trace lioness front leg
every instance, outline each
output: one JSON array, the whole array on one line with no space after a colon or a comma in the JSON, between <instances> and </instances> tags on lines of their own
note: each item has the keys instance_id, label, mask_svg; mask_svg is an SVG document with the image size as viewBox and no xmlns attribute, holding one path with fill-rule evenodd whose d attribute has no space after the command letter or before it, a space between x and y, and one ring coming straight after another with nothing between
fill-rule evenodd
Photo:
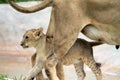
<instances>
[{"instance_id":1,"label":"lioness front leg","mask_svg":"<svg viewBox=\"0 0 120 80\"><path fill-rule=\"evenodd\" d=\"M47 68L45 69L47 76L50 80L53 79L54 75L53 77L53 74L57 74L55 76L57 75L59 79L60 80L64 80L64 76L63 65L61 62L58 62L56 66L56 73L54 72L55 73L50 73L50 69L52 71L51 69L53 68L49 69L51 68Z\"/></svg>"},{"instance_id":2,"label":"lioness front leg","mask_svg":"<svg viewBox=\"0 0 120 80\"><path fill-rule=\"evenodd\" d=\"M50 75L49 78L51 80L59 80L59 78L58 78L56 70L57 60L53 54L52 56L47 59L46 62L46 68L45 66L46 70L48 70Z\"/></svg>"},{"instance_id":3,"label":"lioness front leg","mask_svg":"<svg viewBox=\"0 0 120 80\"><path fill-rule=\"evenodd\" d=\"M64 80L64 75L63 66L61 62L57 62L59 63L56 65L56 73L59 79L60 80ZM50 73L50 71L46 69L45 69L47 76L49 79L53 79L51 78L55 76L52 75L52 73ZM54 73L53 72L53 74L54 74Z\"/></svg>"}]
</instances>

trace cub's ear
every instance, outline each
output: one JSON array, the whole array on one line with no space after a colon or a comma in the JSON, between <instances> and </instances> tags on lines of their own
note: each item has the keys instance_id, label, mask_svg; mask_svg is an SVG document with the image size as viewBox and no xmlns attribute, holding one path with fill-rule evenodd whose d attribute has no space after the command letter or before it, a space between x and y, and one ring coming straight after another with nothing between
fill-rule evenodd
<instances>
[{"instance_id":1,"label":"cub's ear","mask_svg":"<svg viewBox=\"0 0 120 80\"><path fill-rule=\"evenodd\" d=\"M43 32L43 28L41 27L37 29L40 30L42 32Z\"/></svg>"},{"instance_id":2,"label":"cub's ear","mask_svg":"<svg viewBox=\"0 0 120 80\"><path fill-rule=\"evenodd\" d=\"M42 27L38 29L33 33L33 35L36 40L40 38L43 34L43 28Z\"/></svg>"}]
</instances>

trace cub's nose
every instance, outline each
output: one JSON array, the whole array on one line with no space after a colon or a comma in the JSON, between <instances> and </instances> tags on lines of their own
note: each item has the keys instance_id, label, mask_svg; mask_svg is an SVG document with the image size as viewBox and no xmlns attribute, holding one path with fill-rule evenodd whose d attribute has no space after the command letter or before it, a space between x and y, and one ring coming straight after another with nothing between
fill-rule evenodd
<instances>
[{"instance_id":1,"label":"cub's nose","mask_svg":"<svg viewBox=\"0 0 120 80\"><path fill-rule=\"evenodd\" d=\"M22 43L19 45L24 46L24 44Z\"/></svg>"}]
</instances>

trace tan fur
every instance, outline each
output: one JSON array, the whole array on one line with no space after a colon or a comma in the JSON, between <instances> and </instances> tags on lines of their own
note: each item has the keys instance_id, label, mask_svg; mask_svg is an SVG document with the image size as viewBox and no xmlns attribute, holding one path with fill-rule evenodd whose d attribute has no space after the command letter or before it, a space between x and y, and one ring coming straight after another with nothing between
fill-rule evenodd
<instances>
[{"instance_id":1,"label":"tan fur","mask_svg":"<svg viewBox=\"0 0 120 80\"><path fill-rule=\"evenodd\" d=\"M89 37L90 38L105 43L117 45L120 45L120 22L120 0L101 0L103 1L97 0L57 0L45 0L40 4L36 5L32 8L31 6L30 8L22 7L22 8L15 3L14 0L8 0L11 5L16 9L21 12L28 13L37 12L35 11L41 10L49 6L53 7L52 8L51 18L47 33L46 35L49 36L54 36L53 44L52 44L54 51L53 51L48 54L55 54L58 59L64 57L64 56L74 43L76 40L79 33L83 28L83 33ZM46 45L50 45L52 43L46 43ZM55 59L54 56L53 58Z\"/></svg>"},{"instance_id":2,"label":"tan fur","mask_svg":"<svg viewBox=\"0 0 120 80\"><path fill-rule=\"evenodd\" d=\"M49 60L54 60L52 59L48 59L47 61L47 56L49 56L46 52L46 43L45 45L46 41L46 37L43 32L42 30L44 29L40 28L41 29L33 29L26 31L26 32L23 37L23 40L21 41L21 45L23 48L34 47L36 48L36 53L32 56L31 61L32 59L32 65L33 67L30 71L27 77L27 80L31 80L33 78L37 75L40 77L36 77L37 80L41 79L42 80L47 80L43 77L44 76L40 74L42 74L42 69L45 67L50 72L51 76L50 75L50 80L59 80L56 74L56 67L55 65L57 64L51 65L54 63L50 63ZM46 65L50 65L50 67L48 66Z\"/></svg>"},{"instance_id":3,"label":"tan fur","mask_svg":"<svg viewBox=\"0 0 120 80\"><path fill-rule=\"evenodd\" d=\"M44 77L42 73L42 71L41 71L37 74L36 79L37 80L49 80L45 78ZM36 61L35 62L36 58L36 53L32 55L31 59L32 67L34 66Z\"/></svg>"},{"instance_id":4,"label":"tan fur","mask_svg":"<svg viewBox=\"0 0 120 80\"><path fill-rule=\"evenodd\" d=\"M74 65L78 76L78 80L84 80L85 76L84 67L84 63L89 66L96 76L97 80L102 80L102 74L100 68L98 67L97 66L93 56L93 53L92 46L93 42L91 45L91 42L88 42L82 39L77 39L75 43L74 44L62 59L61 62L65 65L75 64ZM99 45L97 42L96 44ZM95 42L94 44L93 47L95 44Z\"/></svg>"},{"instance_id":5,"label":"tan fur","mask_svg":"<svg viewBox=\"0 0 120 80\"><path fill-rule=\"evenodd\" d=\"M100 68L97 66L93 56L93 53L92 46L95 46L100 44L102 43L94 42L88 42L82 39L77 39L75 43L66 54L60 61L62 64L58 65L59 68L57 68L58 77L59 75L60 77L63 76L59 74L61 74L61 70L60 72L61 68L60 70L58 69L62 67L60 67L63 63L63 65L67 65L74 64L78 77L78 80L84 80L85 76L85 73L83 69L84 67L84 63L89 66L96 76L97 80L102 80L102 76ZM39 46L35 49L43 49L42 46L45 45L46 45L46 42L42 41L40 37L39 40L38 44L37 42L38 46L40 44L41 46ZM34 61L36 56L37 59L37 56L40 56L38 55L34 54L32 60L32 64ZM43 74L38 73L42 76L36 76L38 77L43 78L42 75ZM43 37L43 40L47 40L46 38L48 37ZM30 36L31 35L33 34L31 33L29 33L29 38ZM51 80L54 80L52 78L54 77L52 76L51 77ZM54 68L50 68L54 70L56 68L52 67ZM36 41L35 41L31 43L35 44L34 43L34 42L36 43ZM51 75L54 74L55 73L51 73ZM40 36L44 35L46 34L43 34ZM27 34L26 32L25 36ZM50 37L47 38L50 39ZM47 57L45 56L44 56L45 58ZM45 53L40 53L43 54ZM30 29L29 31L31 31ZM27 42L29 42L28 40ZM42 57L38 57L40 58ZM50 66L52 66L51 64ZM62 80L61 78L60 80ZM55 78L55 75L54 76Z\"/></svg>"},{"instance_id":6,"label":"tan fur","mask_svg":"<svg viewBox=\"0 0 120 80\"><path fill-rule=\"evenodd\" d=\"M51 19L47 34L48 35L54 35L54 40L55 52L59 57L65 54L73 44L75 41L80 31L85 27L88 27L83 31L85 32L84 34L88 36L90 38L105 43L117 45L120 45L120 37L119 39L120 33L120 23L119 25L120 17L120 0L112 1L114 0L105 0L101 1L97 0L71 0L73 1L65 0L45 0L41 3L37 5L34 6L36 7L31 7L25 8L27 7L22 7L22 8L16 4L15 4L13 0L8 0L11 5L16 9L21 12L28 13L37 12L35 11L41 10L51 5L54 10L51 12L54 13L54 18L52 15L51 18L53 19ZM54 26L56 27L54 31L54 27ZM88 28L90 25L90 29ZM53 28L53 31L50 30L52 30Z\"/></svg>"}]
</instances>

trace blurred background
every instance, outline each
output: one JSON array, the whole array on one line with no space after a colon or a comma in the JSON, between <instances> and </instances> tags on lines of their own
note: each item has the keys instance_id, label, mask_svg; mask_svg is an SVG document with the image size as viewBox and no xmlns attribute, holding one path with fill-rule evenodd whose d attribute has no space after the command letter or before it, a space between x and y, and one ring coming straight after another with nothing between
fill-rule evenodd
<instances>
[{"instance_id":1,"label":"blurred background","mask_svg":"<svg viewBox=\"0 0 120 80\"><path fill-rule=\"evenodd\" d=\"M49 23L51 11L51 8L49 7L45 9L35 13L27 14L21 13L15 10L6 2L8 0L0 0L0 74L7 75L11 78L18 77L22 75L25 76L31 68L30 58L31 56L35 51L35 49L34 48L24 49L20 46L20 42L22 39L22 37L26 30L33 28L45 27L44 28L44 32L46 32L46 31L48 27L47 27ZM94 50L94 56L96 61L101 63L102 65L101 69L103 73L103 80L120 80L120 49L117 50L115 47L116 46L104 44L93 48ZM76 76L75 71L72 64L69 66L64 66L65 73L66 77L66 80L76 80ZM17 4L24 6L29 6L34 5L39 3L38 0L17 0L15 1L20 2ZM85 67L86 73L87 71L87 76L85 80L95 80L95 78L94 74L90 74L92 73L88 67ZM92 41L86 37L80 33L81 34L77 37L83 38L89 41Z\"/></svg>"}]
</instances>

